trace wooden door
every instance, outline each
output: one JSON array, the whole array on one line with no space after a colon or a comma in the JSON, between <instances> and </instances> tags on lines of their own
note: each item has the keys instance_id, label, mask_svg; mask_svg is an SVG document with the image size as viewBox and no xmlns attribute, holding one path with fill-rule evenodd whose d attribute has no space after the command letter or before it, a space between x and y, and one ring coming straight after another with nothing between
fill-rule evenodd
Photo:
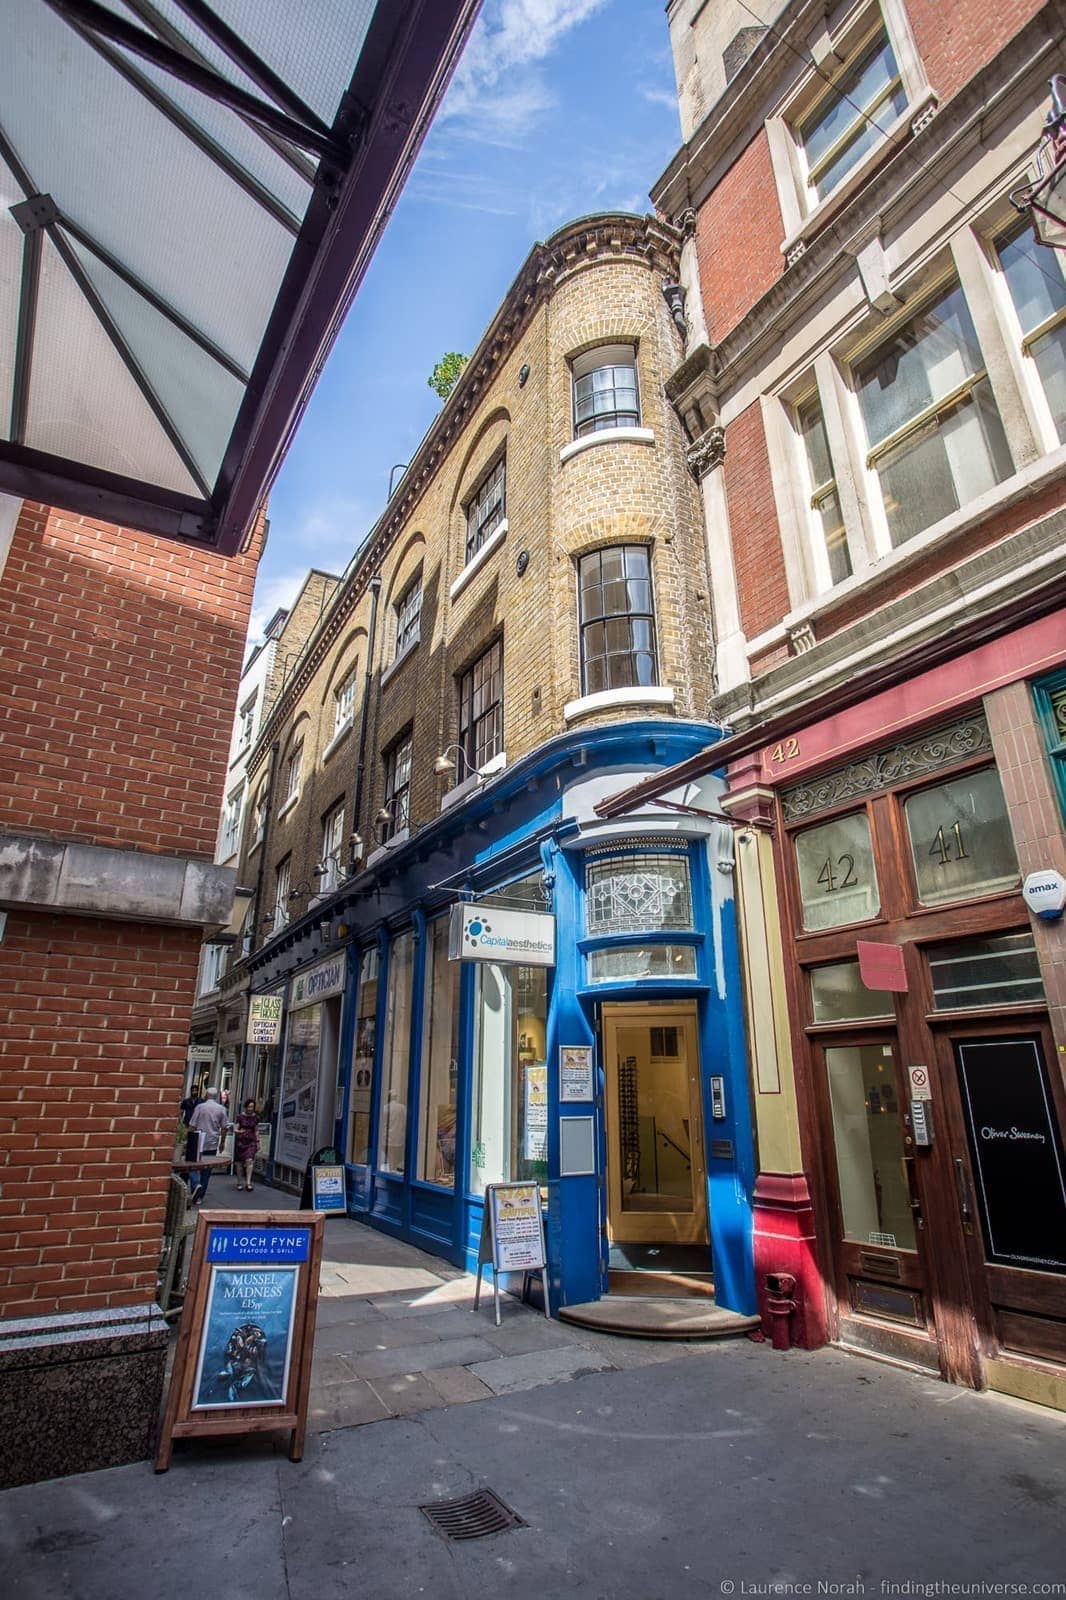
<instances>
[{"instance_id":1,"label":"wooden door","mask_svg":"<svg viewBox=\"0 0 1066 1600\"><path fill-rule=\"evenodd\" d=\"M692 1005L653 1007L623 1004L603 1007L603 1024L606 1094L608 1236L619 1243L668 1242L703 1244L708 1242L707 1200L696 1011Z\"/></svg>"}]
</instances>

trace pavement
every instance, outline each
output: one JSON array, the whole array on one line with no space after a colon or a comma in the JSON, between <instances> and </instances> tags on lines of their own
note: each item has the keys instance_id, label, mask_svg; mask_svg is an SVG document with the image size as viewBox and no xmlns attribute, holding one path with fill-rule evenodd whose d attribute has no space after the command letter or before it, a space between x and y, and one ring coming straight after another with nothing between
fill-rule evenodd
<instances>
[{"instance_id":1,"label":"pavement","mask_svg":"<svg viewBox=\"0 0 1066 1600\"><path fill-rule=\"evenodd\" d=\"M501 1330L466 1309L467 1276L357 1223L327 1223L328 1280L321 1299L314 1382L316 1405L304 1461L294 1465L270 1438L177 1442L171 1471L158 1477L146 1462L0 1493L0 1567L3 1592L24 1600L174 1600L223 1594L230 1600L459 1600L570 1596L585 1600L682 1600L762 1594L898 1595L1066 1593L1066 1426L1058 1415L830 1350L782 1353L744 1339L679 1346L590 1336L542 1344L547 1320L511 1301ZM461 1543L445 1540L420 1507L489 1487L522 1519L505 1532ZM997 1591L931 1587L993 1583L1015 1586ZM212 1185L212 1205L229 1204L226 1187Z\"/></svg>"}]
</instances>

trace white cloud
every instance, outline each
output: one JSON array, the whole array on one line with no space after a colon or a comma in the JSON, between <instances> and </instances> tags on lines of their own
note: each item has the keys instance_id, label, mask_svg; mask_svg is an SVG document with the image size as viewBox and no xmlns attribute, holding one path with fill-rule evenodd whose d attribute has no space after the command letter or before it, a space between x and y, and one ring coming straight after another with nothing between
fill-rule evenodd
<instances>
[{"instance_id":1,"label":"white cloud","mask_svg":"<svg viewBox=\"0 0 1066 1600\"><path fill-rule=\"evenodd\" d=\"M498 0L486 6L474 29L440 113L442 123L462 119L474 124L480 133L502 141L519 136L555 105L555 99L537 66L551 54L564 35L603 7L609 0Z\"/></svg>"},{"instance_id":2,"label":"white cloud","mask_svg":"<svg viewBox=\"0 0 1066 1600\"><path fill-rule=\"evenodd\" d=\"M270 507L270 530L266 554L257 579L248 636L253 642L260 637L265 626L279 607L291 607L311 567L341 575L366 535L373 520L364 503L358 499L337 497L310 503L291 518L279 507Z\"/></svg>"}]
</instances>

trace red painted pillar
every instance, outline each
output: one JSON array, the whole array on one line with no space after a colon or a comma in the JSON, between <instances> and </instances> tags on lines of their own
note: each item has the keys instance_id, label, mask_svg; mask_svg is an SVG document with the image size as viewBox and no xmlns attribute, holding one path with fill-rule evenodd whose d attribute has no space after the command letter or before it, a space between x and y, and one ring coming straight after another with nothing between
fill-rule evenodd
<instances>
[{"instance_id":1,"label":"red painted pillar","mask_svg":"<svg viewBox=\"0 0 1066 1600\"><path fill-rule=\"evenodd\" d=\"M805 1175L760 1172L754 1190L754 1262L759 1311L767 1338L772 1338L774 1318L768 1307L767 1277L787 1273L796 1281L792 1296L796 1307L790 1319L791 1344L810 1350L826 1343L827 1331L825 1287L818 1261L812 1203Z\"/></svg>"}]
</instances>

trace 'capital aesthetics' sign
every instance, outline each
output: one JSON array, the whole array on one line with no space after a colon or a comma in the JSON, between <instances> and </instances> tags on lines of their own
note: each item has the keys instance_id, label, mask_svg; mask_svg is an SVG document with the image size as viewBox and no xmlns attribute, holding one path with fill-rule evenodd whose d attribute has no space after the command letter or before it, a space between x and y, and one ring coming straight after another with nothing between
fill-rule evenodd
<instances>
[{"instance_id":1,"label":"'capital aesthetics' sign","mask_svg":"<svg viewBox=\"0 0 1066 1600\"><path fill-rule=\"evenodd\" d=\"M452 908L450 928L449 959L549 967L555 965L555 917L546 913L504 910L491 904L459 903Z\"/></svg>"}]
</instances>

